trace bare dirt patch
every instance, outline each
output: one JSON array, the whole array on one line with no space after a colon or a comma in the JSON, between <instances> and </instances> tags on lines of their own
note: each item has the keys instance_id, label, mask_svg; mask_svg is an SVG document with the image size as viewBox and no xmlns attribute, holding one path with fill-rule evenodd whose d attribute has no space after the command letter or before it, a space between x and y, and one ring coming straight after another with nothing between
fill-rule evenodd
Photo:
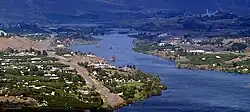
<instances>
[{"instance_id":1,"label":"bare dirt patch","mask_svg":"<svg viewBox=\"0 0 250 112\"><path fill-rule=\"evenodd\" d=\"M14 48L12 49L22 50L29 49L30 47L40 50L45 50L49 47L50 43L50 41L49 40L35 41L28 39L30 38L20 37L14 37L8 38L4 37L0 37L0 50L4 50L9 47Z\"/></svg>"}]
</instances>

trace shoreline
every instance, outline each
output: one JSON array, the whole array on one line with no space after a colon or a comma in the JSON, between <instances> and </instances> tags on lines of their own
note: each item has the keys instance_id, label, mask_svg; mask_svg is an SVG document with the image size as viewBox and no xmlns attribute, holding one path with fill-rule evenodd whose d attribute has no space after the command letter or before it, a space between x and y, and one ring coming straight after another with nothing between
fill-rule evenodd
<instances>
[{"instance_id":1,"label":"shoreline","mask_svg":"<svg viewBox=\"0 0 250 112\"><path fill-rule=\"evenodd\" d=\"M176 63L176 67L180 69L186 69L195 70L199 70L214 71L228 73L236 74L245 75L250 75L249 73L240 72L236 70L228 69L224 69L220 67L215 68L211 66L210 66L207 68L200 67L196 67L199 65L185 64ZM211 69L207 69L209 68L210 68Z\"/></svg>"},{"instance_id":2,"label":"shoreline","mask_svg":"<svg viewBox=\"0 0 250 112\"><path fill-rule=\"evenodd\" d=\"M114 110L112 111L117 110L123 108L123 107L131 105L137 102L143 101L155 96L160 96L165 92L163 91L167 91L167 87L164 87L167 85L162 85L162 87L160 91L155 94L147 95L143 97L145 98L138 100L124 100L124 102L119 104L114 107L103 108L109 110ZM68 48L71 50L70 47L76 45L84 45L82 46L87 45L92 45L99 44L97 43L101 40L97 41L96 43L84 44L73 44L67 47ZM101 58L100 56L96 56L97 58ZM109 61L105 60L103 61L107 62ZM153 76L155 75L151 74L149 75ZM119 69L114 69L117 70Z\"/></svg>"},{"instance_id":3,"label":"shoreline","mask_svg":"<svg viewBox=\"0 0 250 112\"><path fill-rule=\"evenodd\" d=\"M79 39L75 39L73 44L71 45L91 45L98 44L99 40L100 41L102 40L98 38L93 39L95 40L87 40Z\"/></svg>"},{"instance_id":4,"label":"shoreline","mask_svg":"<svg viewBox=\"0 0 250 112\"><path fill-rule=\"evenodd\" d=\"M227 73L231 73L245 75L250 75L250 73L247 73L243 71L235 70L237 69L232 69L225 67L221 67L209 65L197 65L186 63L188 64L182 63L181 62L183 61L179 61L181 60L176 58L177 57L166 57L165 55L165 57L160 54L149 52L151 51L146 52L135 50L133 49L134 52L146 54L147 55L156 56L166 60L175 61L175 66L180 69L184 69L199 70L215 71L217 71Z\"/></svg>"},{"instance_id":5,"label":"shoreline","mask_svg":"<svg viewBox=\"0 0 250 112\"><path fill-rule=\"evenodd\" d=\"M140 90L139 92L135 93L131 93L124 95L120 95L118 94L119 92L114 91L110 91L111 89L105 84L101 84L104 82L102 81L98 81L93 77L92 72L86 72L86 69L78 65L77 66L77 62L90 62L96 65L96 61L101 62L102 58L98 56L92 55L92 57L90 53L90 56L85 55L73 54L69 57L64 57L60 55L56 55L54 51L56 44L52 44L53 41L55 41L54 38L49 38L40 42L34 43L33 42L34 45L27 44L27 48L31 48L31 47L37 50L47 50L51 49L52 51L48 51L47 57L53 57L58 59L60 63L64 64L76 69L79 74L78 75L82 76L85 80L87 85L91 87L92 86L96 87L96 91L100 93L102 97L102 101L105 103L101 107L97 108L96 107L97 111L104 110L109 110L113 111L121 108L134 103L148 99L151 97L156 96L160 96L164 90L167 90L167 87L160 82L160 83L157 81L161 79L157 79L155 80L156 76L143 72L138 73L136 72L130 72L126 71L119 75L125 74L129 74L132 76L136 76L134 77L140 76L139 79L145 79L149 78L150 81L148 81L149 85L145 82L143 81L139 83L144 85L152 88L154 88L150 90L146 90L146 87L142 86L139 86L141 87L134 90L135 91ZM82 44L77 43L73 44L69 44L65 47L70 49L68 50L74 51L69 47L77 44L80 45L94 45L98 43L100 41L96 41L94 42L90 42ZM122 85L127 89L128 88L135 87L135 85L130 86L124 85L126 86ZM132 95L133 97L126 99L123 97L127 97L126 95ZM129 79L134 80L136 84L137 82L138 81L132 78L128 78L128 76L125 76ZM141 90L145 90L147 94L142 94L143 93ZM138 97L140 98L134 96L139 95L137 94L141 94L143 95ZM20 45L24 45L24 42L21 42ZM116 71L119 71L119 68L115 68ZM129 84L131 83L126 81L124 81ZM9 43L9 40L11 43L10 39L7 39ZM105 59L103 62L107 62ZM139 70L137 69L131 69L134 70ZM11 45L8 47L12 47ZM140 77L143 76L144 78ZM125 77L122 78L126 79ZM12 39L15 40L15 38Z\"/></svg>"}]
</instances>

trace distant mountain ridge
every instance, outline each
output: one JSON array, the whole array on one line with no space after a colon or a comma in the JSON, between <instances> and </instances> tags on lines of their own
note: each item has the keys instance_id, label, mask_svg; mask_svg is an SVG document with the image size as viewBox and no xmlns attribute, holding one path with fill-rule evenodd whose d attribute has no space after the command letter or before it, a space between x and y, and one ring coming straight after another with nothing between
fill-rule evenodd
<instances>
[{"instance_id":1,"label":"distant mountain ridge","mask_svg":"<svg viewBox=\"0 0 250 112\"><path fill-rule=\"evenodd\" d=\"M245 14L250 11L250 0L1 0L0 9L0 21L4 21L39 20L46 20L48 15L55 14L73 16L78 16L83 15L87 13L91 13L95 14L96 11L111 12L145 12L154 10L167 9L198 13L205 13L207 9L212 10L220 9L232 12Z\"/></svg>"}]
</instances>

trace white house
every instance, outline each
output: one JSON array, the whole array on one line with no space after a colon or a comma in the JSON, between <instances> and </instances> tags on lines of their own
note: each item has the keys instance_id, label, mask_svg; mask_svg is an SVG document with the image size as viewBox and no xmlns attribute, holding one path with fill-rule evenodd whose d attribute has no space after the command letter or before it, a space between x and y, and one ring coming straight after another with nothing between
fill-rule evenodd
<instances>
[{"instance_id":1,"label":"white house","mask_svg":"<svg viewBox=\"0 0 250 112\"><path fill-rule=\"evenodd\" d=\"M221 57L220 56L216 56L217 59L221 59Z\"/></svg>"},{"instance_id":2,"label":"white house","mask_svg":"<svg viewBox=\"0 0 250 112\"><path fill-rule=\"evenodd\" d=\"M159 43L158 46L165 46L166 43Z\"/></svg>"},{"instance_id":3,"label":"white house","mask_svg":"<svg viewBox=\"0 0 250 112\"><path fill-rule=\"evenodd\" d=\"M48 79L54 80L58 80L60 78L58 77L51 77Z\"/></svg>"},{"instance_id":4,"label":"white house","mask_svg":"<svg viewBox=\"0 0 250 112\"><path fill-rule=\"evenodd\" d=\"M58 47L56 48L62 48L66 47L62 44L60 44L56 46Z\"/></svg>"},{"instance_id":5,"label":"white house","mask_svg":"<svg viewBox=\"0 0 250 112\"><path fill-rule=\"evenodd\" d=\"M8 35L5 31L1 30L0 31L0 36L3 37L8 36Z\"/></svg>"},{"instance_id":6,"label":"white house","mask_svg":"<svg viewBox=\"0 0 250 112\"><path fill-rule=\"evenodd\" d=\"M71 57L73 55L69 54L65 54L62 56L67 57Z\"/></svg>"},{"instance_id":7,"label":"white house","mask_svg":"<svg viewBox=\"0 0 250 112\"><path fill-rule=\"evenodd\" d=\"M205 51L203 50L189 50L186 52L193 53L205 53Z\"/></svg>"}]
</instances>

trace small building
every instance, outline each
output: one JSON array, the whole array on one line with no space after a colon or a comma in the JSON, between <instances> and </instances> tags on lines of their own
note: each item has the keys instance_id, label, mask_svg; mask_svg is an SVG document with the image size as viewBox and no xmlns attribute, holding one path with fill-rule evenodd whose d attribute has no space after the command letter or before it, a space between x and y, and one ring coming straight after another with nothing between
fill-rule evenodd
<instances>
[{"instance_id":1,"label":"small building","mask_svg":"<svg viewBox=\"0 0 250 112\"><path fill-rule=\"evenodd\" d=\"M58 77L51 77L48 79L54 80L58 80L60 78Z\"/></svg>"},{"instance_id":2,"label":"small building","mask_svg":"<svg viewBox=\"0 0 250 112\"><path fill-rule=\"evenodd\" d=\"M216 56L217 59L221 59L221 57L220 56Z\"/></svg>"},{"instance_id":3,"label":"small building","mask_svg":"<svg viewBox=\"0 0 250 112\"><path fill-rule=\"evenodd\" d=\"M6 31L0 30L0 35L1 37L5 37L8 36L8 33L4 32Z\"/></svg>"},{"instance_id":4,"label":"small building","mask_svg":"<svg viewBox=\"0 0 250 112\"><path fill-rule=\"evenodd\" d=\"M58 47L56 48L64 48L66 47L62 44L60 44L56 46Z\"/></svg>"},{"instance_id":5,"label":"small building","mask_svg":"<svg viewBox=\"0 0 250 112\"><path fill-rule=\"evenodd\" d=\"M71 57L73 55L71 54L65 54L62 56L67 57Z\"/></svg>"},{"instance_id":6,"label":"small building","mask_svg":"<svg viewBox=\"0 0 250 112\"><path fill-rule=\"evenodd\" d=\"M158 46L165 46L166 43L159 43Z\"/></svg>"},{"instance_id":7,"label":"small building","mask_svg":"<svg viewBox=\"0 0 250 112\"><path fill-rule=\"evenodd\" d=\"M205 51L203 50L189 50L186 52L193 53L205 53Z\"/></svg>"}]
</instances>

